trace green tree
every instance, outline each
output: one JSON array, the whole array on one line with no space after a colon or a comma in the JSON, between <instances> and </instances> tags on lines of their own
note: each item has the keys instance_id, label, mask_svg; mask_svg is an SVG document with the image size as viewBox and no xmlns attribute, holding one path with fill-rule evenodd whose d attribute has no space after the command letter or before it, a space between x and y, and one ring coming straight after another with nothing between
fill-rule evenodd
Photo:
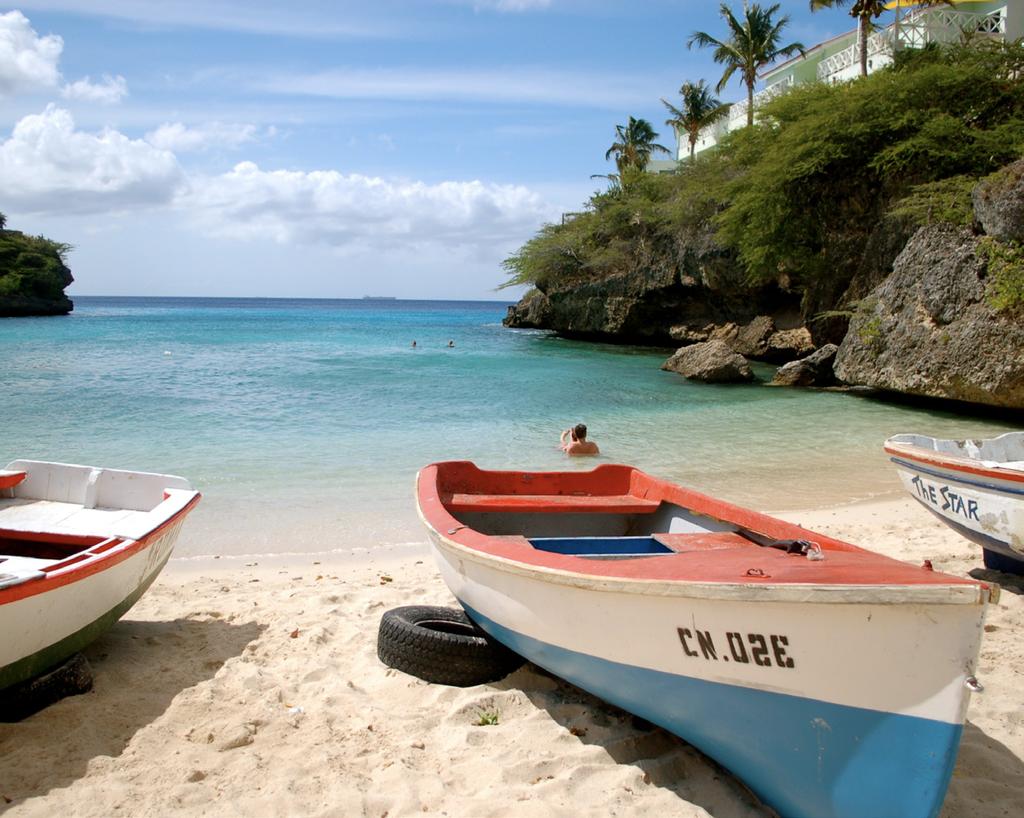
<instances>
[{"instance_id":1,"label":"green tree","mask_svg":"<svg viewBox=\"0 0 1024 818\"><path fill-rule=\"evenodd\" d=\"M2 213L0 213L0 230L5 229L6 223L6 216Z\"/></svg>"},{"instance_id":2,"label":"green tree","mask_svg":"<svg viewBox=\"0 0 1024 818\"><path fill-rule=\"evenodd\" d=\"M874 26L872 21L880 17L890 4L884 0L852 0L849 14L858 21L858 47L860 60L861 76L867 76L867 39ZM827 8L829 9L844 6L851 0L810 0L810 8L812 12ZM952 5L953 0L915 0L914 5L920 7L925 7L941 5Z\"/></svg>"},{"instance_id":3,"label":"green tree","mask_svg":"<svg viewBox=\"0 0 1024 818\"><path fill-rule=\"evenodd\" d=\"M616 125L616 140L608 149L605 156L606 160L613 158L618 170L619 184L625 187L629 177L645 170L653 152L671 154L670 150L655 142L658 137L651 124L646 119L637 119L630 116L627 125Z\"/></svg>"},{"instance_id":4,"label":"green tree","mask_svg":"<svg viewBox=\"0 0 1024 818\"><path fill-rule=\"evenodd\" d=\"M747 89L747 126L753 125L753 104L754 88L759 70L781 57L789 57L797 53L803 54L804 49L801 43L796 42L783 46L779 45L782 31L789 22L788 15L774 20L780 6L775 4L766 8L755 3L745 6L742 20L738 20L726 3L722 3L719 11L726 22L729 32L727 39L720 40L705 32L695 32L689 39L687 45L689 49L695 46L714 48L713 61L725 66L724 72L715 89L720 94L735 72L739 71L741 78Z\"/></svg>"},{"instance_id":5,"label":"green tree","mask_svg":"<svg viewBox=\"0 0 1024 818\"><path fill-rule=\"evenodd\" d=\"M712 95L711 90L703 79L696 83L684 82L679 91L682 101L682 108L678 108L664 99L661 100L672 116L664 124L673 127L678 134L686 133L688 139L690 158L693 159L695 154L695 145L701 130L717 121L727 114L730 106L722 104L720 100Z\"/></svg>"}]
</instances>

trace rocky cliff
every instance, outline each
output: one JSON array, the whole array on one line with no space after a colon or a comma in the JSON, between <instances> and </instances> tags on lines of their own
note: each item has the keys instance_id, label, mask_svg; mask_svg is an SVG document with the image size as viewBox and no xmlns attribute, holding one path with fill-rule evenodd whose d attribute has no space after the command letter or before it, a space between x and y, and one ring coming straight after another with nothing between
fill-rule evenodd
<instances>
[{"instance_id":1,"label":"rocky cliff","mask_svg":"<svg viewBox=\"0 0 1024 818\"><path fill-rule=\"evenodd\" d=\"M709 233L680 237L676 245L634 269L595 280L586 280L550 288L545 292L533 290L510 309L504 325L511 327L551 329L567 337L613 342L670 346L714 340L734 340L759 315L769 318L769 335L777 330L791 330L800 326L800 292L790 292L775 284L757 287L747 287L735 261L714 244ZM757 337L743 337L738 344L767 346L761 326Z\"/></svg>"},{"instance_id":2,"label":"rocky cliff","mask_svg":"<svg viewBox=\"0 0 1024 818\"><path fill-rule=\"evenodd\" d=\"M910 219L893 216L882 220L863 247L859 263L846 262L827 287L800 291L776 284L757 288L742 285L734 263L707 238L676 259L600 280L530 293L508 311L507 326L547 328L571 337L680 347L721 341L741 356L784 364L802 358L830 340L840 341L833 372L840 382L915 395L1017 409L1024 408L1024 168L1023 159L986 178L974 187L967 210L971 228L940 221L918 229ZM857 307L851 320L837 310L835 317L818 323L812 339L810 313L852 304ZM830 367L809 381L805 375L779 378L778 383L832 383Z\"/></svg>"},{"instance_id":3,"label":"rocky cliff","mask_svg":"<svg viewBox=\"0 0 1024 818\"><path fill-rule=\"evenodd\" d=\"M967 229L939 225L920 228L897 259L893 273L863 300L836 357L835 372L842 381L909 394L957 400L1000 407L1024 408L1024 328L1019 317L993 308L987 282L990 273L986 239Z\"/></svg>"},{"instance_id":4,"label":"rocky cliff","mask_svg":"<svg viewBox=\"0 0 1024 818\"><path fill-rule=\"evenodd\" d=\"M788 328L798 321L799 297L774 288L725 292L711 289L670 269L655 273L617 275L598 282L586 282L570 290L557 290L546 293L531 291L516 305L510 308L504 323L510 327L551 329L567 337L622 343L676 346L685 340L692 343L708 340L717 332L733 330L761 315L774 316L779 323Z\"/></svg>"}]
</instances>

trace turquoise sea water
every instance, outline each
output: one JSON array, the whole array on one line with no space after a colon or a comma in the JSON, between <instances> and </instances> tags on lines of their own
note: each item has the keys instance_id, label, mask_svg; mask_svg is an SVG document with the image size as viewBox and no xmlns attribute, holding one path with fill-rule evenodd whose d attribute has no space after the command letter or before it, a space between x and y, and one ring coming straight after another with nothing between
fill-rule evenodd
<instances>
[{"instance_id":1,"label":"turquoise sea water","mask_svg":"<svg viewBox=\"0 0 1024 818\"><path fill-rule=\"evenodd\" d=\"M0 464L21 457L182 474L205 493L178 545L178 557L223 554L315 553L423 540L412 493L416 469L438 459L470 459L491 468L590 468L594 461L568 460L557 448L559 432L583 420L602 449L601 462L624 462L751 507L780 510L852 501L899 490L880 445L888 435L910 431L953 437L998 433L1011 428L994 421L899 406L846 394L749 386L698 385L658 369L668 351L578 343L539 332L505 330L503 303L462 302L175 299L78 297L69 317L0 320L0 380L4 388L4 421L0 426Z\"/></svg>"}]
</instances>

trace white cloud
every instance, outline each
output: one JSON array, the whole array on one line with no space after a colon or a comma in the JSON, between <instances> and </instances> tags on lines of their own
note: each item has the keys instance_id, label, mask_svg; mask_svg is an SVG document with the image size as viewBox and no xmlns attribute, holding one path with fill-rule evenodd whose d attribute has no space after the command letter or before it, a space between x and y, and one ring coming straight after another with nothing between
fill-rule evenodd
<instances>
[{"instance_id":1,"label":"white cloud","mask_svg":"<svg viewBox=\"0 0 1024 818\"><path fill-rule=\"evenodd\" d=\"M145 140L134 140L111 128L95 133L77 130L70 112L50 104L43 113L24 117L0 146L0 195L11 211L55 215L120 212L142 208L177 207L205 234L247 241L269 239L282 244L295 243L326 246L351 251L413 252L424 245L462 252L494 254L495 248L521 241L541 224L559 214L541 195L523 186L451 181L432 184L323 170L315 171L262 170L252 162L241 162L225 174L187 178L170 147L187 150L210 144L211 137L246 141L255 127L213 125L191 129L179 124L163 126Z\"/></svg>"},{"instance_id":2,"label":"white cloud","mask_svg":"<svg viewBox=\"0 0 1024 818\"><path fill-rule=\"evenodd\" d=\"M238 73L227 77L255 91L287 95L301 95L342 99L360 99L414 101L456 100L490 103L541 103L575 107L588 106L614 108L647 103L651 95L652 79L649 74L616 73L612 74L583 73L539 67L519 66L504 68L468 68L449 69L420 66L406 66L401 68L375 69L340 68L317 73L255 76Z\"/></svg>"},{"instance_id":3,"label":"white cloud","mask_svg":"<svg viewBox=\"0 0 1024 818\"><path fill-rule=\"evenodd\" d=\"M174 155L140 140L132 140L117 131L107 129L95 134L76 130L70 112L50 105L42 114L27 116L17 123L10 138L0 144L0 179L3 185L2 198L14 211L59 213L105 212L169 202L184 182L183 174Z\"/></svg>"},{"instance_id":4,"label":"white cloud","mask_svg":"<svg viewBox=\"0 0 1024 818\"><path fill-rule=\"evenodd\" d=\"M58 66L63 47L63 39L57 35L38 36L28 20L19 10L0 15L0 97L56 86L60 78Z\"/></svg>"},{"instance_id":5,"label":"white cloud","mask_svg":"<svg viewBox=\"0 0 1024 818\"><path fill-rule=\"evenodd\" d=\"M206 150L215 147L236 148L246 143L254 141L260 136L259 129L254 124L212 122L190 127L180 122L163 124L153 131L146 134L146 140L155 147L177 153ZM272 137L277 130L272 127L265 130L264 135Z\"/></svg>"},{"instance_id":6,"label":"white cloud","mask_svg":"<svg viewBox=\"0 0 1024 818\"><path fill-rule=\"evenodd\" d=\"M333 171L264 171L252 162L242 162L226 174L193 181L190 192L178 200L210 233L242 239L269 238L281 243L308 242L355 250L373 247L388 250L426 245L493 250L496 244L521 240L555 214L539 195L522 186L486 184L479 181L428 184L412 181L399 181Z\"/></svg>"},{"instance_id":7,"label":"white cloud","mask_svg":"<svg viewBox=\"0 0 1024 818\"><path fill-rule=\"evenodd\" d=\"M104 104L116 104L129 94L125 78L119 75L115 77L105 74L99 82L93 83L88 76L82 79L64 86L61 90L61 96L67 99L94 102Z\"/></svg>"}]
</instances>

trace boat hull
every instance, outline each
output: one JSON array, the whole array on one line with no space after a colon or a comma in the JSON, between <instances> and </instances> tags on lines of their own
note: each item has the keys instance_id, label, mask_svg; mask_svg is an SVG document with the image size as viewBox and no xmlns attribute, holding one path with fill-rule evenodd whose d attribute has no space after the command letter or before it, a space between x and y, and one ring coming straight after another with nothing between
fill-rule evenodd
<instances>
[{"instance_id":1,"label":"boat hull","mask_svg":"<svg viewBox=\"0 0 1024 818\"><path fill-rule=\"evenodd\" d=\"M933 456L927 460L917 458L913 452L890 450L890 458L906 491L928 511L967 539L983 547L986 567L1024 575L1024 483L990 470L945 465Z\"/></svg>"},{"instance_id":2,"label":"boat hull","mask_svg":"<svg viewBox=\"0 0 1024 818\"><path fill-rule=\"evenodd\" d=\"M123 558L97 570L70 576L70 581L53 583L40 593L31 593L0 605L0 630L4 635L0 648L0 691L39 675L90 644L126 613L151 585L169 559L189 506L172 520L141 541ZM23 588L29 591L35 588L27 583Z\"/></svg>"},{"instance_id":3,"label":"boat hull","mask_svg":"<svg viewBox=\"0 0 1024 818\"><path fill-rule=\"evenodd\" d=\"M807 603L742 600L687 593L686 587L651 595L635 584L590 583L579 577L562 577L478 555L430 528L442 577L473 619L498 640L545 669L688 740L736 774L768 804L785 816L937 816L953 768L969 696L963 682L973 672L982 632L984 605Z\"/></svg>"}]
</instances>

